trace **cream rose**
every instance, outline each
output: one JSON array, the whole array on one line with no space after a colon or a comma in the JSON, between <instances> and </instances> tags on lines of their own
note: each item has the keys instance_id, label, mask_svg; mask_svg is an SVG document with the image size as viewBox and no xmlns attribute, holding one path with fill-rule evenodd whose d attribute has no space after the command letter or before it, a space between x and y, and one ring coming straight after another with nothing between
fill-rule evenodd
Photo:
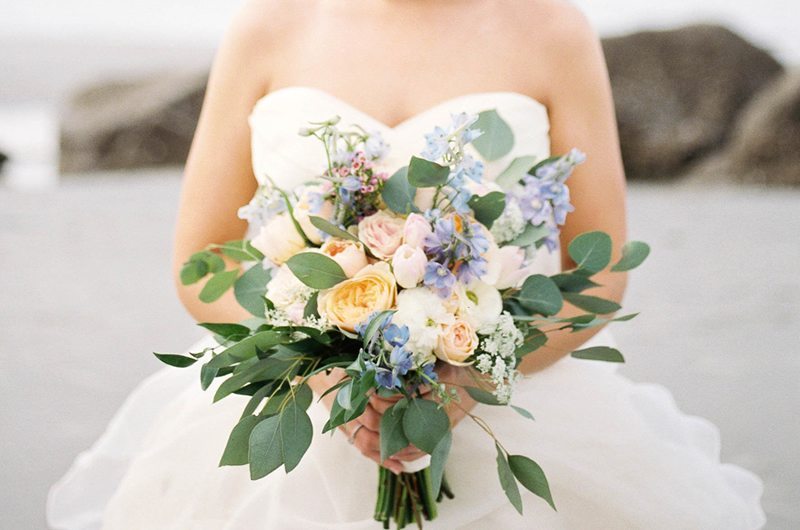
<instances>
[{"instance_id":1,"label":"cream rose","mask_svg":"<svg viewBox=\"0 0 800 530\"><path fill-rule=\"evenodd\" d=\"M432 233L432 229L430 223L421 215L416 213L412 213L406 218L403 230L403 243L418 248L423 248L426 237Z\"/></svg>"},{"instance_id":2,"label":"cream rose","mask_svg":"<svg viewBox=\"0 0 800 530\"><path fill-rule=\"evenodd\" d=\"M389 260L402 242L404 221L403 219L386 212L382 210L361 220L358 224L358 233L359 237L375 256L383 260Z\"/></svg>"},{"instance_id":3,"label":"cream rose","mask_svg":"<svg viewBox=\"0 0 800 530\"><path fill-rule=\"evenodd\" d=\"M331 237L322 246L320 250L324 254L330 257L340 265L348 278L352 278L355 274L368 265L367 259L363 245L359 242Z\"/></svg>"},{"instance_id":4,"label":"cream rose","mask_svg":"<svg viewBox=\"0 0 800 530\"><path fill-rule=\"evenodd\" d=\"M320 292L318 299L318 310L321 316L325 317L330 323L346 331L355 332L355 326L363 321L373 312L390 309L395 306L397 291L395 279L386 262L380 262L373 265L369 265L363 268L351 278L343 281L331 288Z\"/></svg>"},{"instance_id":5,"label":"cream rose","mask_svg":"<svg viewBox=\"0 0 800 530\"><path fill-rule=\"evenodd\" d=\"M408 289L415 287L421 282L424 277L427 259L422 249L406 244L402 244L393 255L392 262L393 272L398 284L402 287Z\"/></svg>"},{"instance_id":6,"label":"cream rose","mask_svg":"<svg viewBox=\"0 0 800 530\"><path fill-rule=\"evenodd\" d=\"M470 364L464 361L474 352L478 345L478 337L472 326L464 320L460 319L456 319L454 323L442 325L434 352L437 358L452 365L463 366Z\"/></svg>"},{"instance_id":7,"label":"cream rose","mask_svg":"<svg viewBox=\"0 0 800 530\"><path fill-rule=\"evenodd\" d=\"M304 249L306 245L304 240L295 227L289 215L285 213L277 216L268 222L251 242L255 248L262 252L270 261L277 265L281 265L291 257Z\"/></svg>"},{"instance_id":8,"label":"cream rose","mask_svg":"<svg viewBox=\"0 0 800 530\"><path fill-rule=\"evenodd\" d=\"M525 251L520 247L511 245L500 247L492 245L486 254L487 264L487 272L481 279L486 283L493 286L498 289L504 289L518 286L529 274L528 268L523 267L525 256Z\"/></svg>"},{"instance_id":9,"label":"cream rose","mask_svg":"<svg viewBox=\"0 0 800 530\"><path fill-rule=\"evenodd\" d=\"M496 321L503 309L503 303L502 298L498 290L491 286L481 281L476 280L464 288L463 292L459 299L460 305L457 314L475 329L479 329L484 326Z\"/></svg>"}]
</instances>

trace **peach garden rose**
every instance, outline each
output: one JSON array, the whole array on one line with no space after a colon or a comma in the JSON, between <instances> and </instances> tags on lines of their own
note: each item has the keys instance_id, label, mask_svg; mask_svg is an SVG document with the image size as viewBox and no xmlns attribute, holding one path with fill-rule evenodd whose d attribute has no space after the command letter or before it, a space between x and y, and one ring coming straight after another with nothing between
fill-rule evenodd
<instances>
[{"instance_id":1,"label":"peach garden rose","mask_svg":"<svg viewBox=\"0 0 800 530\"><path fill-rule=\"evenodd\" d=\"M351 278L343 281L331 288L320 292L318 300L318 311L329 323L347 331L354 332L355 326L362 322L374 312L393 308L396 302L397 290L395 279L387 263L381 262L364 267Z\"/></svg>"},{"instance_id":2,"label":"peach garden rose","mask_svg":"<svg viewBox=\"0 0 800 530\"><path fill-rule=\"evenodd\" d=\"M406 220L382 210L374 214L364 218L358 224L358 232L359 238L370 250L376 257L382 260L389 260L403 241L403 230Z\"/></svg>"}]
</instances>

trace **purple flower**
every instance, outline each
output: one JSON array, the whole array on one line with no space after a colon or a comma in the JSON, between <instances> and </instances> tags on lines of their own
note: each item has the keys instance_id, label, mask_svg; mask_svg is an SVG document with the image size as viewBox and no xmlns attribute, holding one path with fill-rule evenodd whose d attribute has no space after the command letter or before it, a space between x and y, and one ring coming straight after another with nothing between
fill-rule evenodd
<instances>
[{"instance_id":1,"label":"purple flower","mask_svg":"<svg viewBox=\"0 0 800 530\"><path fill-rule=\"evenodd\" d=\"M430 363L422 366L422 373L429 379L433 381L438 381L438 375L435 370L435 363Z\"/></svg>"},{"instance_id":2,"label":"purple flower","mask_svg":"<svg viewBox=\"0 0 800 530\"><path fill-rule=\"evenodd\" d=\"M455 284L456 278L451 271L441 264L436 262L428 262L423 280L424 284L436 292L441 298L445 298L449 297Z\"/></svg>"},{"instance_id":3,"label":"purple flower","mask_svg":"<svg viewBox=\"0 0 800 530\"><path fill-rule=\"evenodd\" d=\"M525 186L523 191L517 198L524 219L534 225L538 225L549 220L552 215L552 206L549 200L543 196L542 191L537 182L531 182Z\"/></svg>"},{"instance_id":4,"label":"purple flower","mask_svg":"<svg viewBox=\"0 0 800 530\"><path fill-rule=\"evenodd\" d=\"M456 274L459 281L464 284L468 284L486 274L487 270L487 262L484 258L478 257L474 257L460 262Z\"/></svg>"},{"instance_id":5,"label":"purple flower","mask_svg":"<svg viewBox=\"0 0 800 530\"><path fill-rule=\"evenodd\" d=\"M376 384L381 387L389 389L402 387L399 377L393 371L384 368L374 367Z\"/></svg>"},{"instance_id":6,"label":"purple flower","mask_svg":"<svg viewBox=\"0 0 800 530\"><path fill-rule=\"evenodd\" d=\"M393 368L393 372L399 375L405 375L413 366L413 360L411 352L402 347L395 347L390 354L389 361Z\"/></svg>"}]
</instances>

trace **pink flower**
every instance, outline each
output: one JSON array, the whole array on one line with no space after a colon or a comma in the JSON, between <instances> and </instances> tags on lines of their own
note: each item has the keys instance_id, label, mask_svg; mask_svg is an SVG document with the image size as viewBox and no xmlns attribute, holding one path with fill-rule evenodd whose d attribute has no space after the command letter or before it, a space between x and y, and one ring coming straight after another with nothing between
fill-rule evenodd
<instances>
[{"instance_id":1,"label":"pink flower","mask_svg":"<svg viewBox=\"0 0 800 530\"><path fill-rule=\"evenodd\" d=\"M402 287L408 289L416 287L420 282L424 276L427 259L422 249L406 244L402 244L396 251L392 259L392 264L394 275L398 284Z\"/></svg>"},{"instance_id":2,"label":"pink flower","mask_svg":"<svg viewBox=\"0 0 800 530\"><path fill-rule=\"evenodd\" d=\"M331 237L322 246L320 250L324 254L330 257L340 265L348 278L353 277L355 274L368 265L366 255L362 244L351 240L339 239Z\"/></svg>"},{"instance_id":3,"label":"pink flower","mask_svg":"<svg viewBox=\"0 0 800 530\"><path fill-rule=\"evenodd\" d=\"M415 213L411 213L406 219L403 230L403 242L408 245L418 248L423 248L426 236L432 234L431 224L422 215Z\"/></svg>"},{"instance_id":4,"label":"pink flower","mask_svg":"<svg viewBox=\"0 0 800 530\"><path fill-rule=\"evenodd\" d=\"M403 219L383 211L378 212L361 220L358 225L358 234L359 238L370 250L379 259L386 260L390 259L402 242L404 221Z\"/></svg>"}]
</instances>

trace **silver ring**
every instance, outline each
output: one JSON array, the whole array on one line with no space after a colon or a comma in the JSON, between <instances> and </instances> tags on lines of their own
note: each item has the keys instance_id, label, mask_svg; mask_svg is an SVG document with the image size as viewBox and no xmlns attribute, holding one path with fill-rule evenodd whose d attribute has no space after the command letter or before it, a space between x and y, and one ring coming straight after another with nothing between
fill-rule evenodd
<instances>
[{"instance_id":1,"label":"silver ring","mask_svg":"<svg viewBox=\"0 0 800 530\"><path fill-rule=\"evenodd\" d=\"M353 429L348 438L348 443L352 445L354 444L355 438L360 429L364 427L364 425L360 423Z\"/></svg>"}]
</instances>

